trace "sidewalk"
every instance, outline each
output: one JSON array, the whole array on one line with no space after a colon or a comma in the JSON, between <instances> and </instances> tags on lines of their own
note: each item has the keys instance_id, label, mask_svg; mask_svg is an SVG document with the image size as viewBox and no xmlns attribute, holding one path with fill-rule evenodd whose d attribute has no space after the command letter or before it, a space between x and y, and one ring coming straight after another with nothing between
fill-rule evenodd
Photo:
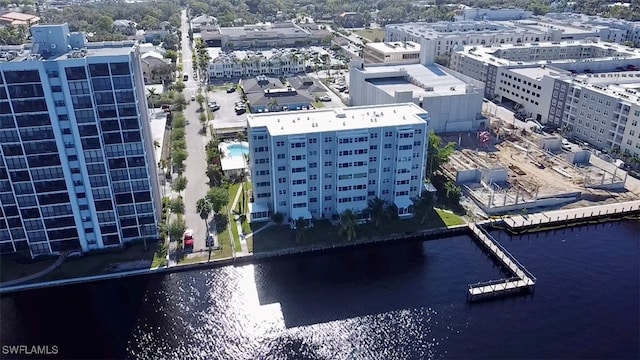
<instances>
[{"instance_id":1,"label":"sidewalk","mask_svg":"<svg viewBox=\"0 0 640 360\"><path fill-rule=\"evenodd\" d=\"M16 285L33 280L48 274L54 270L62 264L67 257L67 253L62 253L54 263L48 267L34 274L29 275L21 278L8 281L0 283L0 288L2 288Z\"/></svg>"},{"instance_id":2,"label":"sidewalk","mask_svg":"<svg viewBox=\"0 0 640 360\"><path fill-rule=\"evenodd\" d=\"M237 225L237 229L240 239L241 251L236 253L240 255L249 254L248 248L245 236L242 229L241 222L239 221L240 217L239 215L238 217L233 219L236 227ZM233 216L233 209L235 209L241 194L244 190L243 183L241 185L236 193L230 209L229 210L229 216Z\"/></svg>"}]
</instances>

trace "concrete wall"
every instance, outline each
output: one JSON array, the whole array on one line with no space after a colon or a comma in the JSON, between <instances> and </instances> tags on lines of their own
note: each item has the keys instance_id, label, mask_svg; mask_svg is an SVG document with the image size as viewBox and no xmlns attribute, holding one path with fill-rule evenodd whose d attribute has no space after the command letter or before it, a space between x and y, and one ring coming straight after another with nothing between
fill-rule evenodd
<instances>
[{"instance_id":1,"label":"concrete wall","mask_svg":"<svg viewBox=\"0 0 640 360\"><path fill-rule=\"evenodd\" d=\"M589 164L590 160L591 152L586 150L579 150L581 151L573 152L567 154L566 159L567 162L573 164Z\"/></svg>"},{"instance_id":2,"label":"concrete wall","mask_svg":"<svg viewBox=\"0 0 640 360\"><path fill-rule=\"evenodd\" d=\"M548 137L540 138L537 144L541 149L548 151L556 151L560 150L562 146L562 142L561 138L553 136Z\"/></svg>"},{"instance_id":3,"label":"concrete wall","mask_svg":"<svg viewBox=\"0 0 640 360\"><path fill-rule=\"evenodd\" d=\"M480 177L480 171L477 169L470 169L466 170L458 170L456 174L456 182L461 183L474 182L478 182Z\"/></svg>"},{"instance_id":4,"label":"concrete wall","mask_svg":"<svg viewBox=\"0 0 640 360\"><path fill-rule=\"evenodd\" d=\"M481 180L487 184L499 182L508 182L508 170L503 167L497 167L490 169L483 169L481 172Z\"/></svg>"}]
</instances>

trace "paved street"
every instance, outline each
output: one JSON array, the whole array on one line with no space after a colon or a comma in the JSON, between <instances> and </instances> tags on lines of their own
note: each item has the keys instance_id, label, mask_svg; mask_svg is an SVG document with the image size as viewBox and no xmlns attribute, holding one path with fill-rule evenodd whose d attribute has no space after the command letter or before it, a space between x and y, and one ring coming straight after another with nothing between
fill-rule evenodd
<instances>
[{"instance_id":1,"label":"paved street","mask_svg":"<svg viewBox=\"0 0 640 360\"><path fill-rule=\"evenodd\" d=\"M201 126L198 119L199 115L198 111L199 107L196 101L191 101L191 96L196 94L198 89L198 83L195 79L195 72L192 66L192 51L189 43L188 34L189 29L185 10L182 10L182 47L183 71L191 76L185 84L184 94L188 104L184 112L187 123L185 128L188 156L186 162L186 168L184 176L188 179L187 187L183 194L185 206L185 220L187 227L194 230L194 252L206 248L206 236L208 232L203 221L196 211L196 201L205 196L209 188L206 173L206 156L204 148L209 138L199 133Z\"/></svg>"}]
</instances>

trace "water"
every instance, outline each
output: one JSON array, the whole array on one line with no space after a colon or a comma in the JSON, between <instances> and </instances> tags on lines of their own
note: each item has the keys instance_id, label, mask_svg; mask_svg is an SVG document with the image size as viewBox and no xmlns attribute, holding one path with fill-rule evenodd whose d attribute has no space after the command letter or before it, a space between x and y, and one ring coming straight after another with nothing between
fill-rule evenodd
<instances>
[{"instance_id":1,"label":"water","mask_svg":"<svg viewBox=\"0 0 640 360\"><path fill-rule=\"evenodd\" d=\"M229 154L230 157L235 157L249 154L249 149L247 145L242 144L238 143L233 143L235 144L228 145L227 147Z\"/></svg>"},{"instance_id":2,"label":"water","mask_svg":"<svg viewBox=\"0 0 640 360\"><path fill-rule=\"evenodd\" d=\"M640 223L629 221L512 238L500 232L493 234L539 279L534 295L471 304L466 302L466 284L504 277L501 272L473 241L466 237L358 250L354 252L305 257L239 267L230 267L149 277L143 277L26 292L1 299L1 344L58 344L61 358L222 359L387 359L468 358L489 359L598 358L640 358Z\"/></svg>"}]
</instances>

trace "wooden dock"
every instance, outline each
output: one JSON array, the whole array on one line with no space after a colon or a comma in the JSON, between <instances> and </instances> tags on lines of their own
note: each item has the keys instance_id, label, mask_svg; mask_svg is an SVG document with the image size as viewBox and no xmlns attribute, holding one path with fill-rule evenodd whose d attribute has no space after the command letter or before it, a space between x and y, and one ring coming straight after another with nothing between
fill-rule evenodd
<instances>
[{"instance_id":1,"label":"wooden dock","mask_svg":"<svg viewBox=\"0 0 640 360\"><path fill-rule=\"evenodd\" d=\"M523 266L501 245L490 235L473 223L469 223L468 226L476 240L508 271L512 274L512 277L505 279L487 281L469 285L468 296L468 300L476 300L491 297L524 292L532 292L535 286L536 278Z\"/></svg>"},{"instance_id":2,"label":"wooden dock","mask_svg":"<svg viewBox=\"0 0 640 360\"><path fill-rule=\"evenodd\" d=\"M603 218L614 216L622 216L626 214L640 214L640 200L609 204L605 204L593 206L562 210L556 210L530 214L524 215L518 215L504 218L503 220L508 229L514 230L543 225L553 225L583 220Z\"/></svg>"}]
</instances>

